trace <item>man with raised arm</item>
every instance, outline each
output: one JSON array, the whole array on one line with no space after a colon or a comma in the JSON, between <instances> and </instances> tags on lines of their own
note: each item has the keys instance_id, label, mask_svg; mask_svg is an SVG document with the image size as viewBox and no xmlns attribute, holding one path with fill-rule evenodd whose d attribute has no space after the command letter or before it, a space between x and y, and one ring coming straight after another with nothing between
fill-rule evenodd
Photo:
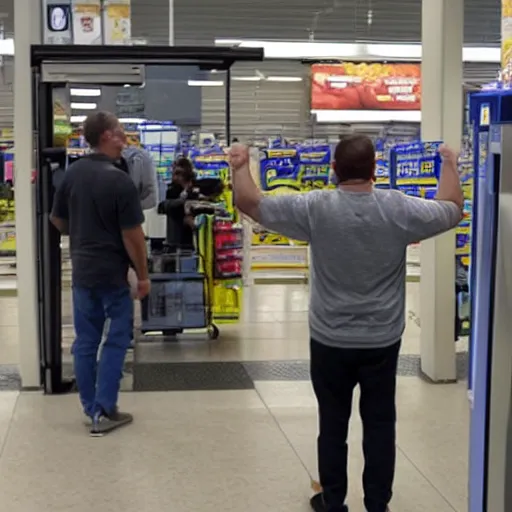
<instances>
[{"instance_id":1,"label":"man with raised arm","mask_svg":"<svg viewBox=\"0 0 512 512\"><path fill-rule=\"evenodd\" d=\"M234 198L239 209L264 227L293 239L309 242L312 256L311 266L309 320L311 344L311 377L319 408L318 462L320 478L320 490L311 500L311 507L318 512L347 512L347 438L354 388L360 386L360 411L363 427L363 448L365 464L363 477L364 501L367 512L386 512L391 499L395 468L396 374L402 334L405 327L406 246L455 228L462 218L463 196L457 169L457 155L447 147L440 148L443 161L436 201L413 198L395 190L374 189L376 158L372 141L364 135L354 135L341 140L336 148L333 167L338 183L337 189L282 196L263 196L251 177L248 148L235 144L231 151Z\"/></svg>"},{"instance_id":2,"label":"man with raised arm","mask_svg":"<svg viewBox=\"0 0 512 512\"><path fill-rule=\"evenodd\" d=\"M82 405L90 423L90 435L99 436L133 421L133 416L118 411L117 404L124 359L132 338L133 318L133 305L127 278L130 265L134 268L138 279L137 290L138 298L143 298L149 293L150 285L148 278L146 246L142 226L144 219L138 190L129 175L115 166L125 145L125 134L117 118L109 112L95 112L86 119L83 129L85 138L93 152L75 162L67 169L62 183L55 195L51 220L60 232L69 234L72 269L73 299L73 313L76 338L72 349L76 379ZM98 362L97 358L105 322L110 320L110 327Z\"/></svg>"}]
</instances>

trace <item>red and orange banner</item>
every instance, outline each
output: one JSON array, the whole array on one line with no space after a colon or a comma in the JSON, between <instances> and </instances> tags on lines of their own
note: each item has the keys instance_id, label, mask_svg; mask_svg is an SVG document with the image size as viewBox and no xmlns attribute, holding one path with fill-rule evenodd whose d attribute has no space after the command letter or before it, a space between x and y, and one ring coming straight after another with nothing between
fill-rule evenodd
<instances>
[{"instance_id":1,"label":"red and orange banner","mask_svg":"<svg viewBox=\"0 0 512 512\"><path fill-rule=\"evenodd\" d=\"M421 73L420 64L354 63L347 62L339 64L312 64L312 95L311 108L315 110L421 110Z\"/></svg>"}]
</instances>

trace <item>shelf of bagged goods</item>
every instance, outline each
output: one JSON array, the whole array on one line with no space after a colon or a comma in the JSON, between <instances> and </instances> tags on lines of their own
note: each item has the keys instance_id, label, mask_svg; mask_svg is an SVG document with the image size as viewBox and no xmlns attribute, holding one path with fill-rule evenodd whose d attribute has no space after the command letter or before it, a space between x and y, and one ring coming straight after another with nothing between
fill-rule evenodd
<instances>
[{"instance_id":1,"label":"shelf of bagged goods","mask_svg":"<svg viewBox=\"0 0 512 512\"><path fill-rule=\"evenodd\" d=\"M293 245L289 246L253 246L251 249L251 277L253 282L258 283L275 283L288 282L292 283L299 282L307 282L309 277L309 250L307 246ZM420 278L420 256L419 245L413 245L408 248L407 255L407 279L414 282ZM285 262L293 262L297 266L289 266Z\"/></svg>"}]
</instances>

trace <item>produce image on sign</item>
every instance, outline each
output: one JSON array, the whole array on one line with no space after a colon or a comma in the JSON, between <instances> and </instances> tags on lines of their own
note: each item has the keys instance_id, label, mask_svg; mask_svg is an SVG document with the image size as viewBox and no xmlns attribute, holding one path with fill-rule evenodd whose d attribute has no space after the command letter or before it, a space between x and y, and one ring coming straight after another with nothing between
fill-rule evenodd
<instances>
[{"instance_id":1,"label":"produce image on sign","mask_svg":"<svg viewBox=\"0 0 512 512\"><path fill-rule=\"evenodd\" d=\"M311 109L316 110L421 110L421 73L419 64L352 63L347 62L339 64L314 64L311 69L312 79L312 94Z\"/></svg>"}]
</instances>

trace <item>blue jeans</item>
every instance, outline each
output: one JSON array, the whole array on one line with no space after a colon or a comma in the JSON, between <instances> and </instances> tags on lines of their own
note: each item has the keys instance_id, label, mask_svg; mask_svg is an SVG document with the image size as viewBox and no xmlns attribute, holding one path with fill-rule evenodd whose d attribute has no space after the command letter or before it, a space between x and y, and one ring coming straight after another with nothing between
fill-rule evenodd
<instances>
[{"instance_id":1,"label":"blue jeans","mask_svg":"<svg viewBox=\"0 0 512 512\"><path fill-rule=\"evenodd\" d=\"M112 413L116 409L125 356L132 340L133 320L133 304L128 287L85 288L74 286L73 291L73 301L74 323L76 338L72 348L76 381L84 411L90 418L98 412ZM98 352L101 342L104 327L107 317L111 322L98 362Z\"/></svg>"}]
</instances>

